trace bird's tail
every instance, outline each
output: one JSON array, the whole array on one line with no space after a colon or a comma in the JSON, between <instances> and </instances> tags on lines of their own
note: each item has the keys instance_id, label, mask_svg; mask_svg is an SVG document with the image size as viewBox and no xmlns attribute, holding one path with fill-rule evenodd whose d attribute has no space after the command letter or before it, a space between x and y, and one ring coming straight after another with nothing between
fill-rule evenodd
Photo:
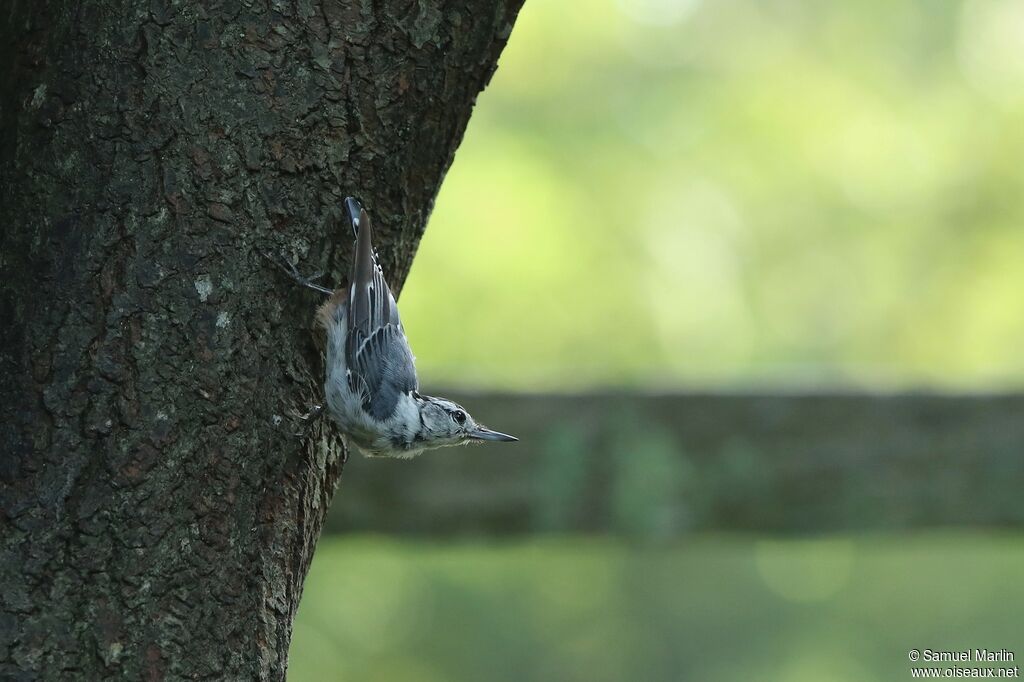
<instances>
[{"instance_id":1,"label":"bird's tail","mask_svg":"<svg viewBox=\"0 0 1024 682\"><path fill-rule=\"evenodd\" d=\"M345 209L353 231L353 236L358 239L360 215L362 211L362 207L359 201L352 197L347 197L344 201Z\"/></svg>"},{"instance_id":2,"label":"bird's tail","mask_svg":"<svg viewBox=\"0 0 1024 682\"><path fill-rule=\"evenodd\" d=\"M327 358L338 357L345 352L344 346L347 333L347 315L352 313L348 309L351 282L347 285L336 289L325 303L317 310L317 321L326 330L327 352ZM352 197L347 197L344 202L347 216L355 236L357 251L360 245L359 235L361 219L365 214L360 203ZM368 247L368 234L363 240ZM353 276L357 275L357 268L353 268ZM372 256L369 260L371 267L373 263ZM354 257L359 260L358 254Z\"/></svg>"}]
</instances>

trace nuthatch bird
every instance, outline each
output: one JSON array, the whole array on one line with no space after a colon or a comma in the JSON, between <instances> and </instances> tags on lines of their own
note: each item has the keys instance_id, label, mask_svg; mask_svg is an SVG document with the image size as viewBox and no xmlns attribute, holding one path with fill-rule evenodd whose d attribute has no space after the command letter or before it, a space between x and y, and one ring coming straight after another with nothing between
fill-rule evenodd
<instances>
[{"instance_id":1,"label":"nuthatch bird","mask_svg":"<svg viewBox=\"0 0 1024 682\"><path fill-rule=\"evenodd\" d=\"M356 238L355 253L348 286L332 290L322 287L303 277L293 268L288 268L289 274L301 284L331 296L318 310L317 319L326 331L326 368L325 391L328 411L343 431L366 455L411 458L427 449L463 444L473 441L517 441L515 437L491 430L477 423L464 408L448 399L420 395L414 360L399 314L396 301L385 280L378 256L372 245L371 223L367 213L354 198L346 198L345 207Z\"/></svg>"}]
</instances>

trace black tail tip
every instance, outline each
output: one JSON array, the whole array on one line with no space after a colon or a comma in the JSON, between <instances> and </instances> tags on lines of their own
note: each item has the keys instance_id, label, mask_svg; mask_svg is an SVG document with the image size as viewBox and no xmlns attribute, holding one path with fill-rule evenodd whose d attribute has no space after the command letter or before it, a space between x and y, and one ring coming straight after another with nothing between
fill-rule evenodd
<instances>
[{"instance_id":1,"label":"black tail tip","mask_svg":"<svg viewBox=\"0 0 1024 682\"><path fill-rule=\"evenodd\" d=\"M352 197L347 197L344 201L345 206L348 217L353 222L358 222L359 217L362 207L359 201Z\"/></svg>"},{"instance_id":2,"label":"black tail tip","mask_svg":"<svg viewBox=\"0 0 1024 682\"><path fill-rule=\"evenodd\" d=\"M359 220L362 209L360 202L356 199L352 197L347 197L344 201L347 216L354 234L354 235L358 236L359 228Z\"/></svg>"}]
</instances>

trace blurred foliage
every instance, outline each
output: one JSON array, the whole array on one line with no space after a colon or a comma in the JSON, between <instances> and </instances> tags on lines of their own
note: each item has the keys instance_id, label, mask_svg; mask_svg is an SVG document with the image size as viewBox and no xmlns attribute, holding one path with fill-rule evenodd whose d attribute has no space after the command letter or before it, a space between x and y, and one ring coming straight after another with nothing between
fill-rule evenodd
<instances>
[{"instance_id":1,"label":"blurred foliage","mask_svg":"<svg viewBox=\"0 0 1024 682\"><path fill-rule=\"evenodd\" d=\"M491 87L483 94L441 194L401 301L424 381L529 388L778 382L965 387L1019 385L1024 377L1024 317L1019 312L1024 250L1024 4L1011 0L866 0L824 3L805 0L600 0L585 3L527 0Z\"/></svg>"},{"instance_id":2,"label":"blurred foliage","mask_svg":"<svg viewBox=\"0 0 1024 682\"><path fill-rule=\"evenodd\" d=\"M644 419L642 415L624 415L621 419L622 428L616 430L612 439L611 450L615 457L615 468L611 490L612 530L625 535L649 540L666 539L677 536L685 524L686 502L694 499L685 483L694 478L694 469L686 455L677 445L673 434Z\"/></svg>"},{"instance_id":3,"label":"blurred foliage","mask_svg":"<svg viewBox=\"0 0 1024 682\"><path fill-rule=\"evenodd\" d=\"M1018 302L1024 286L1024 4L1013 0L861 0L843 3L806 0L527 0L495 78L479 104L444 185L402 297L402 311L425 387L442 383L521 389L804 383L964 388L1020 386L1024 375L1024 319ZM934 523L1020 524L1020 407L1013 399L879 399L706 396L466 397L477 417L525 438L516 450L451 450L408 462L353 460L331 521L340 527L479 536L488 530L616 532L621 540L549 538L513 543L424 544L326 535L318 547L295 626L290 681L735 680L864 682L908 678L907 649L1015 648L1024 625L1024 547L1019 536L972 533L762 540L702 534L682 544L679 533L694 528L901 528Z\"/></svg>"},{"instance_id":4,"label":"blurred foliage","mask_svg":"<svg viewBox=\"0 0 1024 682\"><path fill-rule=\"evenodd\" d=\"M341 491L332 504L325 531L444 537L546 533L612 533L642 544L657 544L694 533L728 531L784 533L890 531L928 527L1024 527L1024 456L1024 395L973 396L877 395L602 394L598 393L547 395L450 393L484 422L521 437L521 442L443 449L409 461L353 458L346 467Z\"/></svg>"},{"instance_id":5,"label":"blurred foliage","mask_svg":"<svg viewBox=\"0 0 1024 682\"><path fill-rule=\"evenodd\" d=\"M553 680L591 682L631 680L758 680L786 682L867 682L909 678L908 649L1018 648L1024 625L1024 547L1019 536L942 534L895 539L840 537L816 540L750 540L733 537L709 537L673 547L639 549L608 541L556 541L503 544L422 545L367 538L324 538L317 551L297 619L288 678L292 681L432 682Z\"/></svg>"},{"instance_id":6,"label":"blurred foliage","mask_svg":"<svg viewBox=\"0 0 1024 682\"><path fill-rule=\"evenodd\" d=\"M546 532L581 526L579 516L581 512L579 501L585 497L588 485L589 461L592 451L583 430L560 424L553 427L543 438L540 461L535 470L537 501L532 510L533 526L537 531Z\"/></svg>"}]
</instances>

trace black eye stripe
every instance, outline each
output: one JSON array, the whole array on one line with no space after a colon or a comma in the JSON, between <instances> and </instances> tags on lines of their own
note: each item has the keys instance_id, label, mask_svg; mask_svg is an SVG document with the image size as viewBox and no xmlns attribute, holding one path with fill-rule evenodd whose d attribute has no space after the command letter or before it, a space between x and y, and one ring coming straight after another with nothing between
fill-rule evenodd
<instances>
[{"instance_id":1,"label":"black eye stripe","mask_svg":"<svg viewBox=\"0 0 1024 682\"><path fill-rule=\"evenodd\" d=\"M466 419L466 413L460 410L451 413L452 419L457 423L461 425L465 423Z\"/></svg>"}]
</instances>

